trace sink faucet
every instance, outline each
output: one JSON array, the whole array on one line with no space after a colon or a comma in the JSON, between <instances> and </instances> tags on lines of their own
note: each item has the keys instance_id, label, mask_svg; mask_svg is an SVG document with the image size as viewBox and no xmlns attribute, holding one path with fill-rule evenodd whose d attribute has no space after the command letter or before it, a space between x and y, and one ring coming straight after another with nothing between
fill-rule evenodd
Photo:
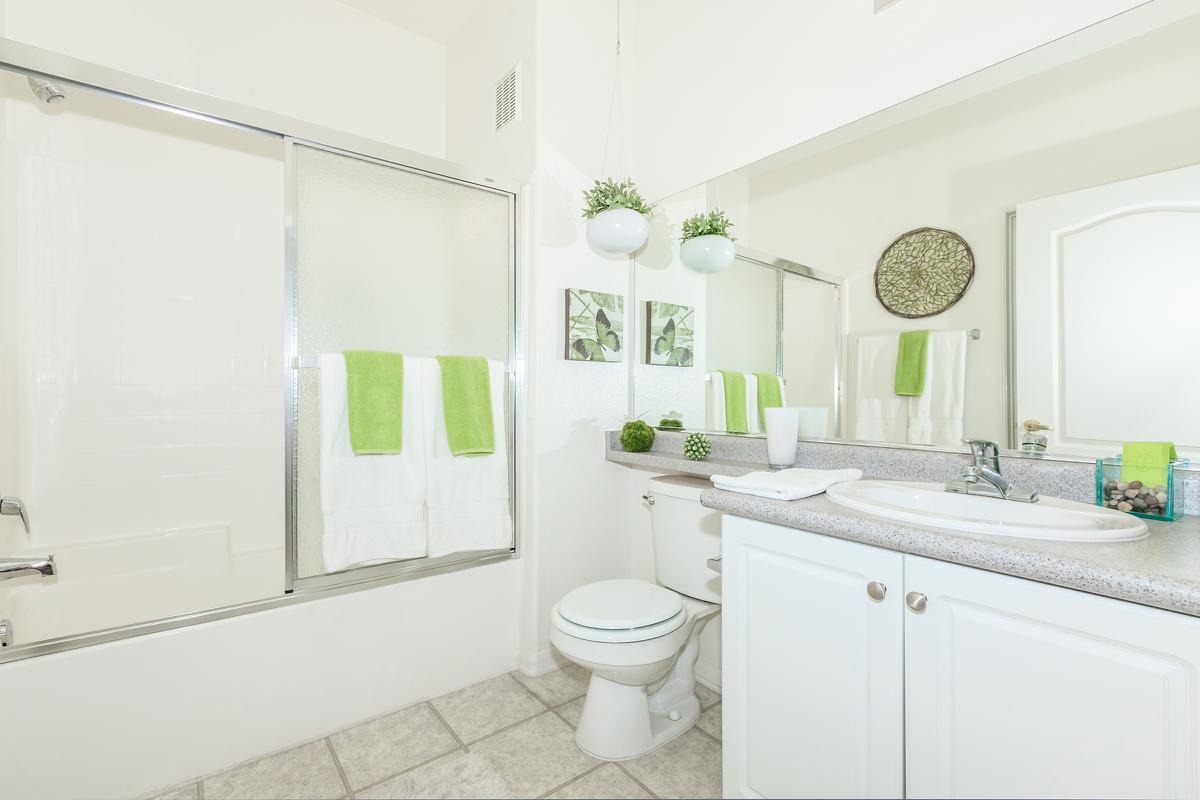
<instances>
[{"instance_id":1,"label":"sink faucet","mask_svg":"<svg viewBox=\"0 0 1200 800\"><path fill-rule=\"evenodd\" d=\"M1014 501L1031 503L1040 500L1037 492L1015 486L1001 475L999 459L999 448L997 444L988 440L964 439L963 443L970 447L973 458L973 464L964 466L959 479L948 481L944 488L948 492L985 496Z\"/></svg>"},{"instance_id":2,"label":"sink faucet","mask_svg":"<svg viewBox=\"0 0 1200 800\"><path fill-rule=\"evenodd\" d=\"M5 558L0 560L0 581L28 576L39 575L43 577L53 576L58 572L53 554L45 557L18 559Z\"/></svg>"}]
</instances>

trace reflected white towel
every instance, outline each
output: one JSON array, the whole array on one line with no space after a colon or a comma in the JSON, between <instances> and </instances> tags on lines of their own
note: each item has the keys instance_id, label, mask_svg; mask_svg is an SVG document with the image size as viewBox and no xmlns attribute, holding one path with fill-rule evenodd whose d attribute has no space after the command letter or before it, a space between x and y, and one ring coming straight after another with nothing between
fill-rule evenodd
<instances>
[{"instance_id":1,"label":"reflected white towel","mask_svg":"<svg viewBox=\"0 0 1200 800\"><path fill-rule=\"evenodd\" d=\"M707 381L706 426L708 430L729 431L729 426L726 417L724 379L721 372L708 373ZM748 433L762 433L763 429L758 418L757 397L757 377L752 374L744 373L746 385L746 394L745 401ZM786 395L784 395L784 403L786 407Z\"/></svg>"},{"instance_id":2,"label":"reflected white towel","mask_svg":"<svg viewBox=\"0 0 1200 800\"><path fill-rule=\"evenodd\" d=\"M899 339L897 332L883 335L861 336L857 342L855 403L853 437L862 441L896 442L908 442L909 397L896 396L894 382Z\"/></svg>"},{"instance_id":3,"label":"reflected white towel","mask_svg":"<svg viewBox=\"0 0 1200 800\"><path fill-rule=\"evenodd\" d=\"M861 479L863 474L859 469L824 470L796 468L774 472L753 472L743 476L735 477L714 475L711 479L716 488L773 499L794 500L812 496L824 492L828 487L838 483Z\"/></svg>"},{"instance_id":4,"label":"reflected white towel","mask_svg":"<svg viewBox=\"0 0 1200 800\"><path fill-rule=\"evenodd\" d=\"M425 424L421 380L412 358L404 358L403 443L400 454L355 456L350 445L345 362L342 353L320 355L319 400L320 495L324 525L323 556L326 573L368 563L426 556L426 528L425 511L426 477L425 455L429 426Z\"/></svg>"},{"instance_id":5,"label":"reflected white towel","mask_svg":"<svg viewBox=\"0 0 1200 800\"><path fill-rule=\"evenodd\" d=\"M744 377L746 388L746 411L748 427L750 433L763 433L763 428L759 416L758 409L757 376L749 373L744 373Z\"/></svg>"},{"instance_id":6,"label":"reflected white towel","mask_svg":"<svg viewBox=\"0 0 1200 800\"><path fill-rule=\"evenodd\" d=\"M963 420L965 403L966 331L931 331L929 335L924 390L920 396L906 398L908 406L907 441L914 444L958 446L963 439Z\"/></svg>"},{"instance_id":7,"label":"reflected white towel","mask_svg":"<svg viewBox=\"0 0 1200 800\"><path fill-rule=\"evenodd\" d=\"M509 499L509 469L505 438L506 430L504 407L506 379L504 366L500 361L489 360L495 450L492 454L476 456L453 456L449 447L443 410L441 373L437 359L414 359L422 370L426 409L429 415L431 434L427 443L428 485L427 499L428 519L428 556L433 557L463 551L503 549L512 546L513 536Z\"/></svg>"}]
</instances>

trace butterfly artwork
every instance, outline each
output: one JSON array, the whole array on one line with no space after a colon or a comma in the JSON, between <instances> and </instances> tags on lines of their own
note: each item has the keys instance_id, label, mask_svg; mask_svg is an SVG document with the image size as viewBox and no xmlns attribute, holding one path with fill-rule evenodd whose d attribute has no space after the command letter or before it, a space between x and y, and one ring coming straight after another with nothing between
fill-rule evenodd
<instances>
[{"instance_id":1,"label":"butterfly artwork","mask_svg":"<svg viewBox=\"0 0 1200 800\"><path fill-rule=\"evenodd\" d=\"M566 289L566 359L577 361L606 362L619 362L623 360L623 331L624 297L620 295L580 289Z\"/></svg>"},{"instance_id":2,"label":"butterfly artwork","mask_svg":"<svg viewBox=\"0 0 1200 800\"><path fill-rule=\"evenodd\" d=\"M694 365L694 343L695 309L692 307L649 300L646 305L647 320L646 329L646 363L652 365L689 367Z\"/></svg>"}]
</instances>

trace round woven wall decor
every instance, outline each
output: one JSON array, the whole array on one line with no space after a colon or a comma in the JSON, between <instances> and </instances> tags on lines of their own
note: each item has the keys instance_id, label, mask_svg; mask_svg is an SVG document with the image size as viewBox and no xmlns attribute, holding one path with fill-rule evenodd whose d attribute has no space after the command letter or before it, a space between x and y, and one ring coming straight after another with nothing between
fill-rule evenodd
<instances>
[{"instance_id":1,"label":"round woven wall decor","mask_svg":"<svg viewBox=\"0 0 1200 800\"><path fill-rule=\"evenodd\" d=\"M953 232L934 228L921 228L903 234L884 251L877 263L874 275L875 291L879 302L892 314L906 318L919 318L935 315L948 309L960 300L970 285L974 275L974 261L971 249L963 239Z\"/></svg>"}]
</instances>

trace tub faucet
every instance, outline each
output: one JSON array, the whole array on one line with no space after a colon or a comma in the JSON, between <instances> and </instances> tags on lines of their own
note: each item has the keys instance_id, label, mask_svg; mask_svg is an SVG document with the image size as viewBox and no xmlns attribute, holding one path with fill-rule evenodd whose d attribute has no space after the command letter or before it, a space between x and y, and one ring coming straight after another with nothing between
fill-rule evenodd
<instances>
[{"instance_id":1,"label":"tub faucet","mask_svg":"<svg viewBox=\"0 0 1200 800\"><path fill-rule=\"evenodd\" d=\"M948 481L944 487L947 492L993 497L1006 500L1031 503L1040 500L1037 492L1015 486L1001 475L998 444L987 440L966 439L962 442L970 447L974 463L963 467L960 479Z\"/></svg>"},{"instance_id":2,"label":"tub faucet","mask_svg":"<svg viewBox=\"0 0 1200 800\"><path fill-rule=\"evenodd\" d=\"M0 559L0 581L28 576L39 575L43 577L48 577L57 574L57 568L53 554L44 557L17 559L8 558Z\"/></svg>"}]
</instances>

